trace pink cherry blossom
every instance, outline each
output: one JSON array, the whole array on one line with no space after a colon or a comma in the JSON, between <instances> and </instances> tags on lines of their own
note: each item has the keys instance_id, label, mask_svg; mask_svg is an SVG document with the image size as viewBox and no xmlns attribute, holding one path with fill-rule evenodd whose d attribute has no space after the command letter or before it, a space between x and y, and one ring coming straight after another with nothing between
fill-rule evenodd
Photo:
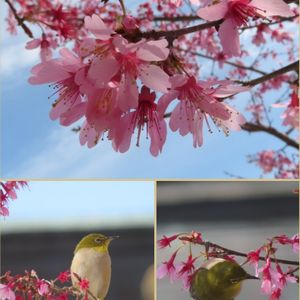
<instances>
[{"instance_id":1,"label":"pink cherry blossom","mask_svg":"<svg viewBox=\"0 0 300 300\"><path fill-rule=\"evenodd\" d=\"M44 281L45 280L39 280L39 278L37 282L38 290L39 295L44 296L42 295L47 295L49 291L49 284Z\"/></svg>"},{"instance_id":2,"label":"pink cherry blossom","mask_svg":"<svg viewBox=\"0 0 300 300\"><path fill-rule=\"evenodd\" d=\"M270 151L263 151L259 154L259 158L257 162L258 165L263 169L264 173L268 173L272 171L274 167L276 167L277 164L275 155L274 151Z\"/></svg>"},{"instance_id":3,"label":"pink cherry blossom","mask_svg":"<svg viewBox=\"0 0 300 300\"><path fill-rule=\"evenodd\" d=\"M138 88L136 83L136 79L140 79L144 85L159 92L166 92L170 86L169 77L161 68L156 65L150 63L166 60L169 54L168 43L165 39L153 41L142 40L136 43L131 43L121 36L116 34L111 38L112 30L106 26L99 16L85 17L85 26L89 31L93 33L95 37L101 40L98 47L96 47L88 73L88 78L91 78L99 88L105 88L114 77L118 75L119 87L117 97L117 105L125 112L131 108L136 108L138 105Z\"/></svg>"},{"instance_id":4,"label":"pink cherry blossom","mask_svg":"<svg viewBox=\"0 0 300 300\"><path fill-rule=\"evenodd\" d=\"M271 295L269 299L270 300L279 300L281 296L281 290L282 289L278 288L274 290Z\"/></svg>"},{"instance_id":5,"label":"pink cherry blossom","mask_svg":"<svg viewBox=\"0 0 300 300\"><path fill-rule=\"evenodd\" d=\"M255 276L258 277L258 272L259 274L258 270L259 256L260 256L261 248L258 249L254 251L249 252L247 256L247 258L249 262L250 265L254 265L255 269Z\"/></svg>"},{"instance_id":6,"label":"pink cherry blossom","mask_svg":"<svg viewBox=\"0 0 300 300\"><path fill-rule=\"evenodd\" d=\"M283 120L283 125L286 126L290 126L294 128L299 129L299 98L296 92L294 91L291 95L291 99L289 105L288 103L287 108L284 112L282 116L281 116L284 121Z\"/></svg>"},{"instance_id":7,"label":"pink cherry blossom","mask_svg":"<svg viewBox=\"0 0 300 300\"><path fill-rule=\"evenodd\" d=\"M194 147L202 146L203 141L202 128L204 119L210 131L211 131L208 120L208 116L212 119L216 126L221 128L227 135L230 129L235 130L239 130L241 125L245 122L244 117L228 105L220 102L216 99L231 96L239 92L248 91L247 87L234 86L231 81L212 81L210 82L196 81L195 77L187 77L183 75L176 75L171 78L172 86L171 90L160 98L158 105L162 116L171 102L177 98L179 102L171 114L170 121L170 127L172 131L178 131L183 136L192 133L193 137L193 143Z\"/></svg>"},{"instance_id":8,"label":"pink cherry blossom","mask_svg":"<svg viewBox=\"0 0 300 300\"><path fill-rule=\"evenodd\" d=\"M178 235L178 234L174 235L173 235L169 237L168 237L164 235L162 239L158 240L158 244L160 248L160 249L164 248L168 246L170 247L171 246L171 242L177 239Z\"/></svg>"},{"instance_id":9,"label":"pink cherry blossom","mask_svg":"<svg viewBox=\"0 0 300 300\"><path fill-rule=\"evenodd\" d=\"M163 277L168 276L169 277L171 282L173 282L176 278L176 269L174 263L178 250L172 254L172 255L169 260L164 262L158 267L157 272L157 278L160 279L165 278Z\"/></svg>"},{"instance_id":10,"label":"pink cherry blossom","mask_svg":"<svg viewBox=\"0 0 300 300\"><path fill-rule=\"evenodd\" d=\"M79 281L79 286L81 291L85 291L89 289L89 281L86 279L84 278Z\"/></svg>"},{"instance_id":11,"label":"pink cherry blossom","mask_svg":"<svg viewBox=\"0 0 300 300\"><path fill-rule=\"evenodd\" d=\"M183 282L183 285L184 289L189 289L190 287L192 275L195 269L195 262L197 259L197 257L192 258L194 257L191 255L190 254L185 262L183 262L177 266L177 274L178 278L181 278Z\"/></svg>"},{"instance_id":12,"label":"pink cherry blossom","mask_svg":"<svg viewBox=\"0 0 300 300\"><path fill-rule=\"evenodd\" d=\"M76 81L76 75L84 66L81 59L73 54L73 53L66 48L60 50L61 58L43 62L34 67L31 71L32 75L29 79L30 84L41 84L54 82L54 87L55 91L54 95L58 95L56 100L50 113L50 117L54 120L60 117L60 123L65 126L69 125L80 119L84 115L86 107L86 103L80 93L80 88Z\"/></svg>"},{"instance_id":13,"label":"pink cherry blossom","mask_svg":"<svg viewBox=\"0 0 300 300\"><path fill-rule=\"evenodd\" d=\"M51 48L54 49L57 47L57 43L56 42L51 35L47 35L44 33L43 33L41 38L38 39L34 39L28 42L27 43L25 47L27 49L34 49L40 47L40 57L42 62L49 60L52 58L52 52Z\"/></svg>"},{"instance_id":14,"label":"pink cherry blossom","mask_svg":"<svg viewBox=\"0 0 300 300\"><path fill-rule=\"evenodd\" d=\"M263 267L258 270L258 273L262 273L262 281L261 288L262 292L268 295L270 295L272 292L272 284L271 267L271 263L270 258L267 258L266 263Z\"/></svg>"},{"instance_id":15,"label":"pink cherry blossom","mask_svg":"<svg viewBox=\"0 0 300 300\"><path fill-rule=\"evenodd\" d=\"M282 0L224 0L216 4L207 7L201 8L197 12L199 17L209 21L214 21L224 19L219 29L219 35L224 52L229 55L233 55L237 56L241 54L240 46L238 28L242 26L247 26L248 20L250 18L264 18L272 16L277 16L288 17L294 15L287 4Z\"/></svg>"},{"instance_id":16,"label":"pink cherry blossom","mask_svg":"<svg viewBox=\"0 0 300 300\"><path fill-rule=\"evenodd\" d=\"M62 283L64 283L70 280L71 276L70 278L70 271L66 271L64 272L60 272L58 276L57 277L58 280Z\"/></svg>"},{"instance_id":17,"label":"pink cherry blossom","mask_svg":"<svg viewBox=\"0 0 300 300\"><path fill-rule=\"evenodd\" d=\"M15 300L16 298L15 293L13 291L8 285L0 284L0 299L5 300Z\"/></svg>"},{"instance_id":18,"label":"pink cherry blossom","mask_svg":"<svg viewBox=\"0 0 300 300\"><path fill-rule=\"evenodd\" d=\"M292 242L292 246L293 252L298 253L299 253L299 233L295 234L294 236L292 236L291 240Z\"/></svg>"},{"instance_id":19,"label":"pink cherry blossom","mask_svg":"<svg viewBox=\"0 0 300 300\"><path fill-rule=\"evenodd\" d=\"M273 281L275 288L277 288L281 290L284 289L287 284L287 282L294 283L298 282L297 281L297 278L294 276L290 274L286 273L284 273L279 264L276 264L276 270L271 269L271 273L273 280Z\"/></svg>"},{"instance_id":20,"label":"pink cherry blossom","mask_svg":"<svg viewBox=\"0 0 300 300\"><path fill-rule=\"evenodd\" d=\"M166 123L163 116L159 115L155 101L156 96L154 92L150 93L150 89L145 86L143 86L140 93L138 106L136 110L125 114L121 118L117 126L113 139L113 146L115 150L123 153L129 149L131 141L135 128L137 128L137 146L139 146L141 134L143 129L146 128L146 138L150 137L151 142L150 145L150 151L153 156L157 156L161 152L166 139Z\"/></svg>"}]
</instances>

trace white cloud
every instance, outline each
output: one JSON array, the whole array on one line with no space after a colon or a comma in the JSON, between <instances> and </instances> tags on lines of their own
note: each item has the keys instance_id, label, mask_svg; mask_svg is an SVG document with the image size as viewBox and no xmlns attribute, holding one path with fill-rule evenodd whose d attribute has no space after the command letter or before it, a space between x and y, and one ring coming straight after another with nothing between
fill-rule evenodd
<instances>
[{"instance_id":1,"label":"white cloud","mask_svg":"<svg viewBox=\"0 0 300 300\"><path fill-rule=\"evenodd\" d=\"M70 128L60 127L60 128L53 130L44 140L40 141L36 148L38 148L37 152L32 154L29 158L29 160L23 163L18 170L14 170L14 173L7 177L30 178L75 178L98 177L103 176L108 177L110 172L118 161L119 154L118 156L111 148L110 143L106 142L92 149L80 146L78 138L78 135L71 131Z\"/></svg>"},{"instance_id":2,"label":"white cloud","mask_svg":"<svg viewBox=\"0 0 300 300\"><path fill-rule=\"evenodd\" d=\"M7 46L2 48L0 52L0 64L1 68L0 75L3 76L11 76L25 68L32 66L38 62L39 56L39 49L29 50L25 50L25 42L19 42L16 44Z\"/></svg>"}]
</instances>

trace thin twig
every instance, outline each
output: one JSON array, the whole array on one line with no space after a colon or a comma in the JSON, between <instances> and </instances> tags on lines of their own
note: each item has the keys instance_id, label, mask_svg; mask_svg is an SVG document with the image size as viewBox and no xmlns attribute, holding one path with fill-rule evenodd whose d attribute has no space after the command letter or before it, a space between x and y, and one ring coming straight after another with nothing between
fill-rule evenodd
<instances>
[{"instance_id":1,"label":"thin twig","mask_svg":"<svg viewBox=\"0 0 300 300\"><path fill-rule=\"evenodd\" d=\"M186 236L187 237L183 236L178 238L180 239L180 240L192 242L192 243L202 245L208 245L209 247L216 248L225 252L228 254L230 254L242 257L248 257L248 254L243 252L232 250L219 245L211 242L203 241L199 241L195 240L191 241L191 238ZM271 258L269 259L273 262L276 262L284 264L291 265L299 266L299 262L297 261L286 260L282 259L277 259ZM266 258L262 256L259 256L259 260L264 261L266 260Z\"/></svg>"},{"instance_id":2,"label":"thin twig","mask_svg":"<svg viewBox=\"0 0 300 300\"><path fill-rule=\"evenodd\" d=\"M258 78L254 79L250 81L243 82L237 81L236 82L240 83L245 86L254 86L269 80L279 76L280 75L284 74L290 71L294 71L298 72L299 66L299 60L297 61L292 63L282 68L277 70Z\"/></svg>"},{"instance_id":3,"label":"thin twig","mask_svg":"<svg viewBox=\"0 0 300 300\"><path fill-rule=\"evenodd\" d=\"M24 23L24 19L19 17L19 16L15 8L11 2L9 1L11 0L3 0L7 3L11 10L15 18L18 23L19 26L24 30L25 34L27 34L30 38L34 38L32 33L28 26Z\"/></svg>"},{"instance_id":4,"label":"thin twig","mask_svg":"<svg viewBox=\"0 0 300 300\"><path fill-rule=\"evenodd\" d=\"M287 135L285 134L280 132L274 128L269 126L268 127L258 123L254 124L255 123L248 123L248 122L243 125L240 127L244 130L248 132L265 132L276 137L284 142L288 145L294 148L299 149L299 143L292 139Z\"/></svg>"}]
</instances>

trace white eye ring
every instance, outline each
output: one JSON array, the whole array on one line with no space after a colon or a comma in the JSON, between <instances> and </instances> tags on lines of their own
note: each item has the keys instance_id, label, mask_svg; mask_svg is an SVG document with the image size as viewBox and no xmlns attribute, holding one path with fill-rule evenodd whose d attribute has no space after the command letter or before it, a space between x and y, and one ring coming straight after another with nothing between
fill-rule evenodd
<instances>
[{"instance_id":1,"label":"white eye ring","mask_svg":"<svg viewBox=\"0 0 300 300\"><path fill-rule=\"evenodd\" d=\"M103 240L102 239L98 237L98 238L95 239L95 242L100 244Z\"/></svg>"}]
</instances>

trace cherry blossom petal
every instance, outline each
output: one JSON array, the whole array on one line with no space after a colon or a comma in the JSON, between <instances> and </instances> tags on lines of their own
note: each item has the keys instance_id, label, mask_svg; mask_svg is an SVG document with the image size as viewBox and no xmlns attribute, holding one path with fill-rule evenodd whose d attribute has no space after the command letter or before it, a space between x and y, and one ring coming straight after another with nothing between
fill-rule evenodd
<instances>
[{"instance_id":1,"label":"cherry blossom petal","mask_svg":"<svg viewBox=\"0 0 300 300\"><path fill-rule=\"evenodd\" d=\"M170 81L169 80L169 76L159 67L155 65L142 65L138 66L139 76L144 85L159 92L166 93L171 87Z\"/></svg>"},{"instance_id":2,"label":"cherry blossom petal","mask_svg":"<svg viewBox=\"0 0 300 300\"><path fill-rule=\"evenodd\" d=\"M108 58L100 59L94 59L92 63L88 72L88 77L89 77L94 80L98 88L99 87L105 87L107 84L111 79L118 71L120 66L118 62L113 58L111 57L106 57Z\"/></svg>"},{"instance_id":3,"label":"cherry blossom petal","mask_svg":"<svg viewBox=\"0 0 300 300\"><path fill-rule=\"evenodd\" d=\"M221 86L215 90L215 91L212 95L215 97L219 98L223 98L231 96L241 92L249 91L250 89L249 87L245 86L229 85L225 85L227 86Z\"/></svg>"},{"instance_id":4,"label":"cherry blossom petal","mask_svg":"<svg viewBox=\"0 0 300 300\"><path fill-rule=\"evenodd\" d=\"M86 122L85 122L81 128L79 136L80 144L82 145L87 144L87 147L90 148L96 146L99 139L99 134L91 125Z\"/></svg>"},{"instance_id":5,"label":"cherry blossom petal","mask_svg":"<svg viewBox=\"0 0 300 300\"><path fill-rule=\"evenodd\" d=\"M70 73L64 70L62 66L55 60L51 60L53 61L49 61L41 63L33 67L31 71L32 75L27 81L31 84L41 84L55 82L63 80L69 77L70 77Z\"/></svg>"},{"instance_id":6,"label":"cherry blossom petal","mask_svg":"<svg viewBox=\"0 0 300 300\"><path fill-rule=\"evenodd\" d=\"M132 120L134 112L127 114L121 118L118 125L117 125L115 138L114 141L114 145L113 145L115 150L121 153L125 153L129 149L133 132L133 127L132 129L133 124Z\"/></svg>"},{"instance_id":7,"label":"cherry blossom petal","mask_svg":"<svg viewBox=\"0 0 300 300\"><path fill-rule=\"evenodd\" d=\"M166 141L167 131L166 123L164 119L161 119L158 125L159 127L160 128L156 128L156 126L153 126L149 128L149 135L151 140L150 149L151 154L156 157L160 153L162 152L162 149L165 142Z\"/></svg>"},{"instance_id":8,"label":"cherry blossom petal","mask_svg":"<svg viewBox=\"0 0 300 300\"><path fill-rule=\"evenodd\" d=\"M188 103L185 101L181 101L181 102L177 104L171 115L169 125L171 130L175 132L175 131L179 130L180 135L184 136L191 132L192 132L192 128L191 123L192 121L193 123L194 111L189 109L188 107L189 107Z\"/></svg>"},{"instance_id":9,"label":"cherry blossom petal","mask_svg":"<svg viewBox=\"0 0 300 300\"><path fill-rule=\"evenodd\" d=\"M27 42L25 48L28 49L34 49L40 46L41 42L41 40L39 39L34 39L32 40Z\"/></svg>"},{"instance_id":10,"label":"cherry blossom petal","mask_svg":"<svg viewBox=\"0 0 300 300\"><path fill-rule=\"evenodd\" d=\"M136 108L138 105L138 94L139 96L137 85L134 77L129 73L126 73L122 75L122 76L117 97L117 99L118 107L124 111L125 112L129 110L131 108Z\"/></svg>"},{"instance_id":11,"label":"cherry blossom petal","mask_svg":"<svg viewBox=\"0 0 300 300\"><path fill-rule=\"evenodd\" d=\"M179 93L176 91L170 91L170 92L162 96L158 101L158 105L157 109L159 113L159 114L162 118L166 111L169 105L173 100L177 98Z\"/></svg>"},{"instance_id":12,"label":"cherry blossom petal","mask_svg":"<svg viewBox=\"0 0 300 300\"><path fill-rule=\"evenodd\" d=\"M168 274L168 270L167 265L163 263L163 264L160 265L157 269L156 275L158 279L162 279L163 278Z\"/></svg>"},{"instance_id":13,"label":"cherry blossom petal","mask_svg":"<svg viewBox=\"0 0 300 300\"><path fill-rule=\"evenodd\" d=\"M69 110L60 116L60 124L64 126L68 126L77 121L85 114L86 108L86 102L82 102L75 106L74 106Z\"/></svg>"},{"instance_id":14,"label":"cherry blossom petal","mask_svg":"<svg viewBox=\"0 0 300 300\"><path fill-rule=\"evenodd\" d=\"M140 45L144 43L144 42L142 39L140 42L136 43L129 43L126 39L119 35L115 35L117 36L114 36L113 42L116 51L121 53L124 54L137 51Z\"/></svg>"},{"instance_id":15,"label":"cherry blossom petal","mask_svg":"<svg viewBox=\"0 0 300 300\"><path fill-rule=\"evenodd\" d=\"M230 114L230 118L221 120L220 122L222 127L223 126L224 126L229 129L238 131L241 129L241 125L243 125L246 121L246 120L243 115L231 107L225 104L223 105L226 107L226 111Z\"/></svg>"},{"instance_id":16,"label":"cherry blossom petal","mask_svg":"<svg viewBox=\"0 0 300 300\"><path fill-rule=\"evenodd\" d=\"M224 1L217 4L201 8L197 11L197 15L201 18L202 18L208 21L214 21L218 20L223 19L228 11L228 8L227 1Z\"/></svg>"},{"instance_id":17,"label":"cherry blossom petal","mask_svg":"<svg viewBox=\"0 0 300 300\"><path fill-rule=\"evenodd\" d=\"M95 37L101 40L108 40L113 32L113 30L105 25L105 24L100 17L95 14L94 14L90 17L91 16L86 16L84 19L84 25L86 29L93 33Z\"/></svg>"},{"instance_id":18,"label":"cherry blossom petal","mask_svg":"<svg viewBox=\"0 0 300 300\"><path fill-rule=\"evenodd\" d=\"M202 146L203 142L203 129L202 131L203 125L203 114L200 112L196 112L194 117L194 121L193 138L193 145L195 148L200 147Z\"/></svg>"},{"instance_id":19,"label":"cherry blossom petal","mask_svg":"<svg viewBox=\"0 0 300 300\"><path fill-rule=\"evenodd\" d=\"M61 99L59 102L55 103L53 107L50 112L50 117L53 121L54 120L58 119L61 115L67 111L74 105L80 102L81 102L81 98L79 94L75 94L71 97L66 99Z\"/></svg>"},{"instance_id":20,"label":"cherry blossom petal","mask_svg":"<svg viewBox=\"0 0 300 300\"><path fill-rule=\"evenodd\" d=\"M0 205L0 215L5 216L9 216L9 210L4 206L1 207Z\"/></svg>"},{"instance_id":21,"label":"cherry blossom petal","mask_svg":"<svg viewBox=\"0 0 300 300\"><path fill-rule=\"evenodd\" d=\"M42 48L40 52L41 61L43 62L46 61L50 60L52 57L52 52L50 48Z\"/></svg>"},{"instance_id":22,"label":"cherry blossom petal","mask_svg":"<svg viewBox=\"0 0 300 300\"><path fill-rule=\"evenodd\" d=\"M15 294L11 289L10 287L3 284L0 284L0 299L5 300L15 300L16 298Z\"/></svg>"},{"instance_id":23,"label":"cherry blossom petal","mask_svg":"<svg viewBox=\"0 0 300 300\"><path fill-rule=\"evenodd\" d=\"M240 46L239 35L238 31L237 26L231 17L224 20L224 21L220 26L219 31L219 35L223 49L224 53L230 55L239 56L240 54Z\"/></svg>"},{"instance_id":24,"label":"cherry blossom petal","mask_svg":"<svg viewBox=\"0 0 300 300\"><path fill-rule=\"evenodd\" d=\"M143 44L137 51L137 57L145 61L161 61L166 60L169 54L168 43L166 39L160 39L162 40L153 41L149 41Z\"/></svg>"},{"instance_id":25,"label":"cherry blossom petal","mask_svg":"<svg viewBox=\"0 0 300 300\"><path fill-rule=\"evenodd\" d=\"M79 65L77 64L81 61L80 60L75 54L74 56L74 52L71 51L67 48L63 48L59 50L59 53L64 60L64 64L67 65Z\"/></svg>"},{"instance_id":26,"label":"cherry blossom petal","mask_svg":"<svg viewBox=\"0 0 300 300\"><path fill-rule=\"evenodd\" d=\"M262 10L263 10L263 12L259 11L259 13L265 16L278 16L287 17L294 16L294 14L291 9L290 9L288 4L281 0L255 0L251 1L250 5L258 8Z\"/></svg>"}]
</instances>

